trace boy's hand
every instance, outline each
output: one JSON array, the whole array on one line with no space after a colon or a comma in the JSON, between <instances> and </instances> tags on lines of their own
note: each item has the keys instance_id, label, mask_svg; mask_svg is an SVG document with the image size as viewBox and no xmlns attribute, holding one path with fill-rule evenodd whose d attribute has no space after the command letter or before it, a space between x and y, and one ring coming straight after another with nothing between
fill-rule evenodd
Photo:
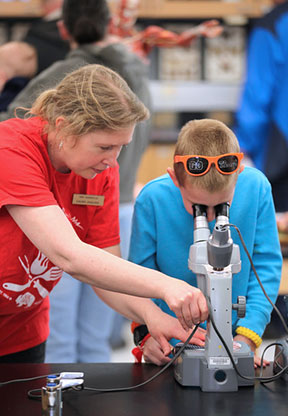
<instances>
[{"instance_id":1,"label":"boy's hand","mask_svg":"<svg viewBox=\"0 0 288 416\"><path fill-rule=\"evenodd\" d=\"M171 279L164 289L164 297L163 297L170 308L176 315L184 329L187 330L197 324L205 321L208 317L208 308L206 300L200 289L194 287L185 282L175 279Z\"/></svg>"},{"instance_id":2,"label":"boy's hand","mask_svg":"<svg viewBox=\"0 0 288 416\"><path fill-rule=\"evenodd\" d=\"M164 365L172 359L164 354L159 343L151 336L146 342L143 349L143 355L145 362L152 363L160 366ZM190 344L201 346L205 346L205 338L206 330L199 328L191 339ZM188 338L189 334L188 332L186 338ZM171 347L172 352L173 347Z\"/></svg>"},{"instance_id":3,"label":"boy's hand","mask_svg":"<svg viewBox=\"0 0 288 416\"><path fill-rule=\"evenodd\" d=\"M260 367L261 365L261 359L256 353L256 346L253 341L246 337L242 335L237 335L234 337L234 341L240 341L246 343L250 348L253 353L254 351L254 368ZM266 360L263 360L263 368L264 368L271 363L270 362Z\"/></svg>"},{"instance_id":4,"label":"boy's hand","mask_svg":"<svg viewBox=\"0 0 288 416\"><path fill-rule=\"evenodd\" d=\"M160 366L164 365L170 361L170 358L164 354L159 343L152 337L150 337L145 343L144 347L143 348L143 355L144 361L148 363L152 363L157 365Z\"/></svg>"},{"instance_id":5,"label":"boy's hand","mask_svg":"<svg viewBox=\"0 0 288 416\"><path fill-rule=\"evenodd\" d=\"M192 330L188 332L184 330L177 319L163 312L159 308L151 309L151 313L147 314L145 319L149 332L158 345L156 352L155 344L149 347L150 351L146 350L146 358L158 365L159 362L163 360L163 363L169 361L167 358L171 352L171 345L168 341L173 338L178 339L185 342ZM205 333L207 332L199 328L190 342L200 346L205 344ZM144 350L145 352L145 347L150 338L149 337L144 346Z\"/></svg>"}]
</instances>

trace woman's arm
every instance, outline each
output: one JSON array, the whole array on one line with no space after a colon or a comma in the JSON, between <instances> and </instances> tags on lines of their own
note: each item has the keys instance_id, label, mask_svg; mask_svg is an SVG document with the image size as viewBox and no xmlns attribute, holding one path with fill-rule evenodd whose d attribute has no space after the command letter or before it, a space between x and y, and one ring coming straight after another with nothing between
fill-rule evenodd
<instances>
[{"instance_id":1,"label":"woman's arm","mask_svg":"<svg viewBox=\"0 0 288 416\"><path fill-rule=\"evenodd\" d=\"M190 328L196 323L206 320L208 315L206 300L200 290L191 286L184 282L167 276L159 272L136 265L95 247L82 242L78 237L72 226L59 206L33 207L10 205L6 207L9 213L17 224L38 249L44 254L57 266L74 277L86 283L111 291L149 298L160 298L166 301L169 306L175 313L184 329Z\"/></svg>"},{"instance_id":2,"label":"woman's arm","mask_svg":"<svg viewBox=\"0 0 288 416\"><path fill-rule=\"evenodd\" d=\"M165 357L167 357L171 352L171 345L168 341L173 338L179 339L184 342L185 342L189 335L181 326L177 319L163 312L152 300L113 292L106 291L93 287L96 293L104 302L117 311L131 320L135 320L140 323L146 324L151 335L152 336L159 351L158 353L161 359L155 358L154 351L149 355L149 361L162 366L166 361ZM197 345L204 345L203 341L205 335L201 337L202 334L197 334L192 339Z\"/></svg>"}]
</instances>

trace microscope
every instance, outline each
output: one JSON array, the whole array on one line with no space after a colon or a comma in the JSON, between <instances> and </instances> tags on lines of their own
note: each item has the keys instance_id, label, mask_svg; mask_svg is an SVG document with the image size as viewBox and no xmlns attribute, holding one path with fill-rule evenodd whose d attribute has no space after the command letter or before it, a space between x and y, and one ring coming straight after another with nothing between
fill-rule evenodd
<instances>
[{"instance_id":1,"label":"microscope","mask_svg":"<svg viewBox=\"0 0 288 416\"><path fill-rule=\"evenodd\" d=\"M215 212L216 221L212 234L210 232L207 219L207 207L203 205L193 205L194 225L194 242L190 247L188 265L189 269L196 274L198 287L206 297L209 309L209 317L207 321L207 330L204 348L188 344L175 362L174 371L175 378L182 386L197 386L206 392L228 392L237 391L239 386L254 385L254 360L253 353L246 343L233 342L232 327L232 309L237 311L237 317L244 317L246 312L246 297L239 296L236 304L232 304L232 276L241 270L240 250L238 245L234 244L231 238L229 223L229 203L225 203L215 206ZM244 375L247 379L240 377L234 367L230 356L232 357L240 374ZM222 342L217 334L217 330L221 336Z\"/></svg>"}]
</instances>

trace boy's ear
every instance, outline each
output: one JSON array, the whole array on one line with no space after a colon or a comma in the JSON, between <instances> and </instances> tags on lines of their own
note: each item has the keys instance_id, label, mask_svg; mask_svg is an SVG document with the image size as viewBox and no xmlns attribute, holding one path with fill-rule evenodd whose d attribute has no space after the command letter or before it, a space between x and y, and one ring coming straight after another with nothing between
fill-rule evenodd
<instances>
[{"instance_id":1,"label":"boy's ear","mask_svg":"<svg viewBox=\"0 0 288 416\"><path fill-rule=\"evenodd\" d=\"M170 167L167 168L167 173L168 173L173 182L176 187L180 188L180 186L176 176L175 173L174 169L173 169Z\"/></svg>"},{"instance_id":2,"label":"boy's ear","mask_svg":"<svg viewBox=\"0 0 288 416\"><path fill-rule=\"evenodd\" d=\"M239 170L239 174L242 173L245 168L246 167L242 164L241 163Z\"/></svg>"}]
</instances>

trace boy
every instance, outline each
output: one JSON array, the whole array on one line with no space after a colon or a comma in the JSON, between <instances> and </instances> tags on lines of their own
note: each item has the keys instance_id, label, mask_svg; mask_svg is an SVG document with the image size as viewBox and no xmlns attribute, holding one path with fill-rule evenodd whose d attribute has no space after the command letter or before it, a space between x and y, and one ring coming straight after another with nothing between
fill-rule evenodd
<instances>
[{"instance_id":1,"label":"boy","mask_svg":"<svg viewBox=\"0 0 288 416\"><path fill-rule=\"evenodd\" d=\"M189 121L181 130L176 145L174 156L174 168L167 168L167 174L148 183L143 189L136 200L131 241L130 260L140 265L159 270L171 276L180 278L196 287L196 277L188 268L189 245L193 244L193 204L202 204L207 206L207 218L212 232L215 222L214 207L220 203L229 202L231 206L230 213L230 223L235 224L240 230L261 280L270 298L275 302L278 292L281 274L282 258L278 238L273 201L269 182L261 172L255 169L241 165L242 155L239 151L239 145L236 137L232 131L220 121L208 119ZM231 235L234 243L239 245L242 264L241 271L233 276L232 293L232 302L236 303L238 295L246 296L246 317L238 319L234 310L232 314L233 339L246 342L253 352L261 343L261 337L270 318L271 308L257 281L236 231L231 226ZM150 338L143 346L145 360L159 365L168 362L169 358L165 357L157 343ZM135 330L134 336L139 344L146 328L140 327ZM166 303L158 299L154 301L166 312L172 314ZM208 161L205 157L224 155L215 164ZM255 356L255 365L259 365L260 359ZM202 159L192 157L196 155L203 155ZM182 157L187 155L192 156L187 160Z\"/></svg>"}]
</instances>

